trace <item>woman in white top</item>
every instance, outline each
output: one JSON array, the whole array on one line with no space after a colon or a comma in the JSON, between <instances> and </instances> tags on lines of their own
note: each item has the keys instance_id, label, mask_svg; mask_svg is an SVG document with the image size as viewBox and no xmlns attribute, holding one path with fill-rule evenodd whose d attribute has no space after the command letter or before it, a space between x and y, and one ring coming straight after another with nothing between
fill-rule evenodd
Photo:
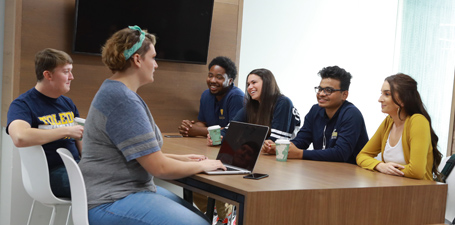
<instances>
[{"instance_id":1,"label":"woman in white top","mask_svg":"<svg viewBox=\"0 0 455 225\"><path fill-rule=\"evenodd\" d=\"M358 165L366 169L377 171L387 174L427 180L439 179L440 175L437 169L443 155L438 151L437 146L438 138L431 126L431 120L421 100L420 95L417 89L417 83L414 79L407 75L399 73L386 78L381 90L381 95L379 99L382 108L382 112L389 115L380 126L374 135L364 147L358 155L356 159ZM374 158L380 153L382 153L382 161Z\"/></svg>"}]
</instances>

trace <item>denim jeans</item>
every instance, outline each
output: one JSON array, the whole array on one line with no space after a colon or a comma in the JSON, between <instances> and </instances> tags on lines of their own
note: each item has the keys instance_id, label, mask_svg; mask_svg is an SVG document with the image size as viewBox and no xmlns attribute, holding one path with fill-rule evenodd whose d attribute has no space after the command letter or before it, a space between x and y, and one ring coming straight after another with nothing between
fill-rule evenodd
<instances>
[{"instance_id":1,"label":"denim jeans","mask_svg":"<svg viewBox=\"0 0 455 225\"><path fill-rule=\"evenodd\" d=\"M61 165L55 168L50 171L50 183L51 189L53 193L56 197L62 197L71 198L70 186L69 182L69 178L65 167L64 164Z\"/></svg>"},{"instance_id":2,"label":"denim jeans","mask_svg":"<svg viewBox=\"0 0 455 225\"><path fill-rule=\"evenodd\" d=\"M103 204L89 210L89 223L92 225L125 225L132 224L137 225L166 224L175 225L179 224L192 225L197 225L201 224L205 225L209 225L208 218L192 205L171 192L161 187L157 186L157 193L147 191L131 194L124 198L111 203Z\"/></svg>"}]
</instances>

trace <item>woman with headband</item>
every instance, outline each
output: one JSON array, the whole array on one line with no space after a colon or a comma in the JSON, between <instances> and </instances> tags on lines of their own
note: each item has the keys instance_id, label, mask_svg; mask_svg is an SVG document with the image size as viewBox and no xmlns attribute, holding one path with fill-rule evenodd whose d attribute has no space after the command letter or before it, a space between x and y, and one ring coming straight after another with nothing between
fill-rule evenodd
<instances>
[{"instance_id":1,"label":"woman with headband","mask_svg":"<svg viewBox=\"0 0 455 225\"><path fill-rule=\"evenodd\" d=\"M89 221L91 225L106 224L133 224L137 225L148 224L209 224L208 219L193 206L179 197L163 188L156 186L153 181L154 176L163 179L178 179L208 170L226 169L219 160L209 160L203 155L171 155L162 153L161 148L163 141L162 136L147 106L140 96L136 93L139 87L154 81L154 71L158 66L155 60L155 37L136 26L131 26L115 33L105 44L102 50L102 62L113 72L112 76L104 81L91 104L86 121L83 147L84 151L80 166L86 183L89 211Z\"/></svg>"}]
</instances>

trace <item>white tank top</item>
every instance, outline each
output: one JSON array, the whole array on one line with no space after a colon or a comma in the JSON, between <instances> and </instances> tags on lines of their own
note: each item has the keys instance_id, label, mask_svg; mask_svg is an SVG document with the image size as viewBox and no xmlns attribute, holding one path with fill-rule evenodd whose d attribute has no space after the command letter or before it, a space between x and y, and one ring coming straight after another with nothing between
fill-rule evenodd
<instances>
[{"instance_id":1,"label":"white tank top","mask_svg":"<svg viewBox=\"0 0 455 225\"><path fill-rule=\"evenodd\" d=\"M390 137L390 132L389 134L386 145L384 151L384 155L383 157L385 162L392 162L397 163L402 165L406 165L406 163L404 157L403 149L402 144L402 139L401 135L400 138L398 142L395 146L391 146L389 143Z\"/></svg>"}]
</instances>

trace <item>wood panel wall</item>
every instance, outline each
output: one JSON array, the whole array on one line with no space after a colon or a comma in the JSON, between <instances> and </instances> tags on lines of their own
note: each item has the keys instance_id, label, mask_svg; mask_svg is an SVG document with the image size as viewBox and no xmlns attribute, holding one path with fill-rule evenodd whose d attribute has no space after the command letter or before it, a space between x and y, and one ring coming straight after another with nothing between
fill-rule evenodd
<instances>
[{"instance_id":1,"label":"wood panel wall","mask_svg":"<svg viewBox=\"0 0 455 225\"><path fill-rule=\"evenodd\" d=\"M36 83L34 72L34 55L42 49L49 47L65 51L70 54L74 61L73 70L75 78L72 82L71 89L66 95L71 98L77 106L82 117L86 117L91 101L102 82L110 76L110 71L102 64L100 56L91 56L71 53L72 38L74 25L74 18L75 0L5 0L5 37L4 60L2 94L2 125L6 127L6 117L9 104L22 93L33 87ZM205 81L208 70L207 65L188 64L158 61L159 67L155 73L155 82L142 87L137 92L148 105L158 125L163 132L175 132L182 119L196 119L199 107L199 99L201 94L207 87ZM230 57L238 65L239 59L243 0L215 0L209 50L208 61L217 56L221 55Z\"/></svg>"}]
</instances>

